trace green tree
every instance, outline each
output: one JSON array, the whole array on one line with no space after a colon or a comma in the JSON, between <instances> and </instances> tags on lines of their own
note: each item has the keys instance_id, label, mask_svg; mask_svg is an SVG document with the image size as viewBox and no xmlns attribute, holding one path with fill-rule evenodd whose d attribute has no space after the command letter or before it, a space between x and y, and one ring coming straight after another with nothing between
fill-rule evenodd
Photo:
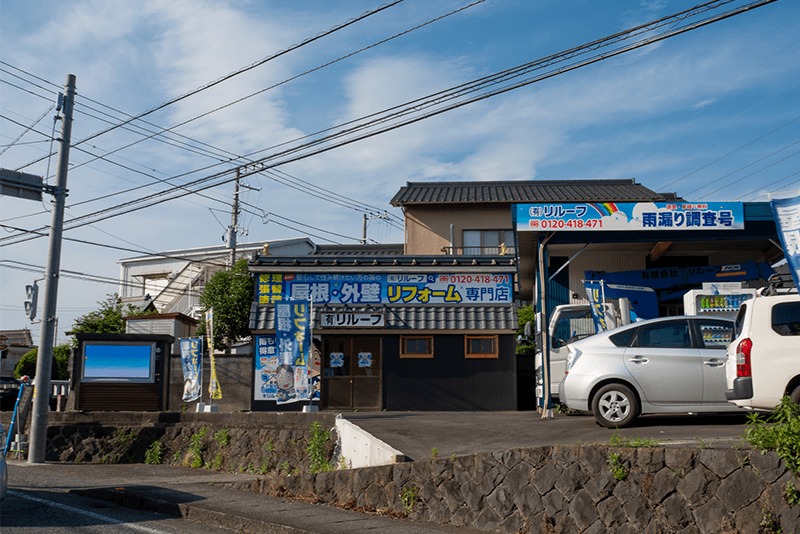
<instances>
[{"instance_id":1,"label":"green tree","mask_svg":"<svg viewBox=\"0 0 800 534\"><path fill-rule=\"evenodd\" d=\"M519 340L516 349L516 354L519 356L530 356L534 354L535 350L535 340L532 338L526 338L524 332L526 323L530 322L533 327L535 324L535 313L531 305L517 308L518 320L518 326L517 335Z\"/></svg>"},{"instance_id":2,"label":"green tree","mask_svg":"<svg viewBox=\"0 0 800 534\"><path fill-rule=\"evenodd\" d=\"M53 362L51 370L51 380L69 380L69 361L71 353L71 344L65 343L53 347ZM24 354L15 367L13 372L14 378L20 378L25 375L34 378L36 374L36 370L38 349L34 348Z\"/></svg>"},{"instance_id":3,"label":"green tree","mask_svg":"<svg viewBox=\"0 0 800 534\"><path fill-rule=\"evenodd\" d=\"M131 305L123 306L121 299L117 294L109 294L105 301L99 302L100 308L87 314L77 318L72 328L72 333L103 333L120 334L125 333L125 322L122 318L127 315L131 315L138 312L137 308Z\"/></svg>"},{"instance_id":4,"label":"green tree","mask_svg":"<svg viewBox=\"0 0 800 534\"><path fill-rule=\"evenodd\" d=\"M206 285L200 298L200 302L204 310L213 309L213 322L214 343L215 347L228 346L237 339L250 336L249 321L250 308L253 301L253 280L248 271L246 257L235 262L232 270L216 272ZM198 335L205 336L205 324L202 320L197 331Z\"/></svg>"}]
</instances>

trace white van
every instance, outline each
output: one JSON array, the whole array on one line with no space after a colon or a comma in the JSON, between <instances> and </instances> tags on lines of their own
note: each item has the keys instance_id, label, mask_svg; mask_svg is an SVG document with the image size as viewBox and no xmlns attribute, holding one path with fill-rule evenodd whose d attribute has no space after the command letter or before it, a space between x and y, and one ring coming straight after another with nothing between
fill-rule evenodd
<instances>
[{"instance_id":1,"label":"white van","mask_svg":"<svg viewBox=\"0 0 800 534\"><path fill-rule=\"evenodd\" d=\"M780 402L782 397L788 395L796 403L800 404L800 296L796 292L774 295L759 295L741 305L735 321L734 339L728 347L726 376L727 382L726 399L742 408L758 410L773 410Z\"/></svg>"}]
</instances>

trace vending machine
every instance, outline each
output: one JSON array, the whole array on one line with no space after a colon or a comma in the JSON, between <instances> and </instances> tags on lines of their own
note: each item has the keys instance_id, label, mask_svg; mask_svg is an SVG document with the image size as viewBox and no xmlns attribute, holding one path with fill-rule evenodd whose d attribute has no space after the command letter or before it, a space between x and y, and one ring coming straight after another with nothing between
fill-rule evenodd
<instances>
[{"instance_id":1,"label":"vending machine","mask_svg":"<svg viewBox=\"0 0 800 534\"><path fill-rule=\"evenodd\" d=\"M702 289L690 290L684 295L684 314L689 315L707 315L734 319L741 304L745 301L754 297L757 290L750 288L743 288L741 282L727 282L725 283L704 283Z\"/></svg>"}]
</instances>

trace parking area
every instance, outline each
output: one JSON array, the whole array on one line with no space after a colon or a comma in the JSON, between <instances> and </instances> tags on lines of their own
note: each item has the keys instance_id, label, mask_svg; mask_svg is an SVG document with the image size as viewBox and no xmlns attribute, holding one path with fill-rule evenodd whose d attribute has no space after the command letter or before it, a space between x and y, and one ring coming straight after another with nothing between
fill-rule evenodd
<instances>
[{"instance_id":1,"label":"parking area","mask_svg":"<svg viewBox=\"0 0 800 534\"><path fill-rule=\"evenodd\" d=\"M345 412L342 416L416 461L436 455L441 457L499 450L554 445L609 444L612 437L625 439L642 438L656 439L663 444L709 448L741 446L747 445L742 438L745 428L746 412L727 414L668 416L644 416L637 420L635 426L622 429L610 429L599 426L591 416L557 414L552 418L543 419L537 411L522 412Z\"/></svg>"}]
</instances>

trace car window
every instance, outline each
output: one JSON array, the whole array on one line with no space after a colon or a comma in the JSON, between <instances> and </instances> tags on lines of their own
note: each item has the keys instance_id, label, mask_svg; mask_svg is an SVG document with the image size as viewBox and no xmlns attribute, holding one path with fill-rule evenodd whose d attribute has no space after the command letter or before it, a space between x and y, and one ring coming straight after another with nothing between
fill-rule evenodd
<instances>
[{"instance_id":1,"label":"car window","mask_svg":"<svg viewBox=\"0 0 800 534\"><path fill-rule=\"evenodd\" d=\"M734 337L737 339L742 332L744 325L744 321L747 310L749 306L746 302L740 306L739 310L735 319L734 330Z\"/></svg>"},{"instance_id":2,"label":"car window","mask_svg":"<svg viewBox=\"0 0 800 534\"><path fill-rule=\"evenodd\" d=\"M636 336L632 344L633 347L647 348L691 348L691 340L689 332L689 325L687 320L677 320L673 321L666 321L640 326Z\"/></svg>"},{"instance_id":3,"label":"car window","mask_svg":"<svg viewBox=\"0 0 800 534\"><path fill-rule=\"evenodd\" d=\"M617 347L629 347L638 329L636 328L630 328L609 336L609 340Z\"/></svg>"},{"instance_id":4,"label":"car window","mask_svg":"<svg viewBox=\"0 0 800 534\"><path fill-rule=\"evenodd\" d=\"M733 322L715 319L704 318L695 320L699 328L703 348L710 349L726 349L728 344L733 340Z\"/></svg>"},{"instance_id":5,"label":"car window","mask_svg":"<svg viewBox=\"0 0 800 534\"><path fill-rule=\"evenodd\" d=\"M772 329L781 336L795 336L800 335L800 302L788 302L784 303L775 304L772 309Z\"/></svg>"}]
</instances>

